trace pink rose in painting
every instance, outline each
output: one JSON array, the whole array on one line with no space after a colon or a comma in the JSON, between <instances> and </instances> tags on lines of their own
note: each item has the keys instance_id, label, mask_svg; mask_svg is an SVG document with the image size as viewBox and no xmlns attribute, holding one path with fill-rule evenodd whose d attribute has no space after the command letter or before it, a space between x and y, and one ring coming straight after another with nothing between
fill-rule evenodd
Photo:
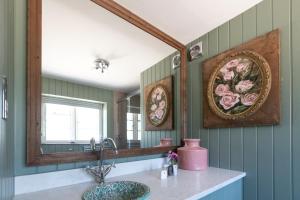
<instances>
[{"instance_id":1,"label":"pink rose in painting","mask_svg":"<svg viewBox=\"0 0 300 200\"><path fill-rule=\"evenodd\" d=\"M155 104L154 103L151 107L151 111L155 111L157 109L157 105Z\"/></svg>"},{"instance_id":2,"label":"pink rose in painting","mask_svg":"<svg viewBox=\"0 0 300 200\"><path fill-rule=\"evenodd\" d=\"M240 81L235 87L236 91L238 91L240 93L246 92L247 91L253 87L254 85L252 81L248 80L243 80L245 81Z\"/></svg>"},{"instance_id":3,"label":"pink rose in painting","mask_svg":"<svg viewBox=\"0 0 300 200\"><path fill-rule=\"evenodd\" d=\"M235 67L239 64L240 60L241 59L234 59L232 60L225 65L225 67L229 70Z\"/></svg>"},{"instance_id":4,"label":"pink rose in painting","mask_svg":"<svg viewBox=\"0 0 300 200\"><path fill-rule=\"evenodd\" d=\"M164 109L166 104L166 102L164 100L159 103L159 107L160 109Z\"/></svg>"},{"instance_id":5,"label":"pink rose in painting","mask_svg":"<svg viewBox=\"0 0 300 200\"><path fill-rule=\"evenodd\" d=\"M227 72L223 74L223 77L225 81L227 81L232 80L232 79L234 76L234 72L232 71L227 71Z\"/></svg>"},{"instance_id":6,"label":"pink rose in painting","mask_svg":"<svg viewBox=\"0 0 300 200\"><path fill-rule=\"evenodd\" d=\"M235 68L239 63L240 62L239 59L236 59L232 60L224 65L220 70L220 71L223 75L233 70L233 68Z\"/></svg>"},{"instance_id":7,"label":"pink rose in painting","mask_svg":"<svg viewBox=\"0 0 300 200\"><path fill-rule=\"evenodd\" d=\"M161 100L162 96L160 93L159 96L158 94L156 98L159 102Z\"/></svg>"},{"instance_id":8,"label":"pink rose in painting","mask_svg":"<svg viewBox=\"0 0 300 200\"><path fill-rule=\"evenodd\" d=\"M220 103L226 111L227 110L231 108L237 104L240 100L239 101L240 95L238 94L229 93L225 95L224 95L220 101Z\"/></svg>"},{"instance_id":9,"label":"pink rose in painting","mask_svg":"<svg viewBox=\"0 0 300 200\"><path fill-rule=\"evenodd\" d=\"M224 96L225 94L232 93L232 92L228 90L230 89L228 84L224 85L226 84L220 84L216 87L215 92L215 94L219 96Z\"/></svg>"},{"instance_id":10,"label":"pink rose in painting","mask_svg":"<svg viewBox=\"0 0 300 200\"><path fill-rule=\"evenodd\" d=\"M258 94L254 93L249 93L251 94L246 94L241 97L241 103L244 105L249 106L253 105L258 97Z\"/></svg>"},{"instance_id":11,"label":"pink rose in painting","mask_svg":"<svg viewBox=\"0 0 300 200\"><path fill-rule=\"evenodd\" d=\"M152 98L152 102L155 102L156 98L156 96L157 96L154 92L151 97Z\"/></svg>"},{"instance_id":12,"label":"pink rose in painting","mask_svg":"<svg viewBox=\"0 0 300 200\"><path fill-rule=\"evenodd\" d=\"M155 115L156 116L154 112L153 111L150 115L150 119L152 120L155 119Z\"/></svg>"},{"instance_id":13,"label":"pink rose in painting","mask_svg":"<svg viewBox=\"0 0 300 200\"><path fill-rule=\"evenodd\" d=\"M161 95L163 91L161 88L156 88L154 92L156 95Z\"/></svg>"},{"instance_id":14,"label":"pink rose in painting","mask_svg":"<svg viewBox=\"0 0 300 200\"><path fill-rule=\"evenodd\" d=\"M249 66L249 64L247 63L242 63L238 64L238 65L236 69L237 72L240 73L244 71L248 70Z\"/></svg>"},{"instance_id":15,"label":"pink rose in painting","mask_svg":"<svg viewBox=\"0 0 300 200\"><path fill-rule=\"evenodd\" d=\"M156 117L161 120L164 114L164 111L161 109L157 109L155 112Z\"/></svg>"}]
</instances>

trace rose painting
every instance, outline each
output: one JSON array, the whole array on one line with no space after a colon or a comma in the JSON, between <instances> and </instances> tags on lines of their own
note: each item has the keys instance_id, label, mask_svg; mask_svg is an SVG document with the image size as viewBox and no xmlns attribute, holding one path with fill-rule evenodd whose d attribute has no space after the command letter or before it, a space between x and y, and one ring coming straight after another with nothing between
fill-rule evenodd
<instances>
[{"instance_id":1,"label":"rose painting","mask_svg":"<svg viewBox=\"0 0 300 200\"><path fill-rule=\"evenodd\" d=\"M278 124L280 120L280 56L280 50L279 46L280 32L278 29L270 32L237 46L227 50L208 59L202 62L203 107L203 128L210 128L245 127L251 126L268 125Z\"/></svg>"},{"instance_id":2,"label":"rose painting","mask_svg":"<svg viewBox=\"0 0 300 200\"><path fill-rule=\"evenodd\" d=\"M220 69L215 78L213 85L214 90L213 93L213 97L214 102L221 111L227 114L240 114L246 111L255 104L260 94L262 86L262 73L258 65L254 61L249 58L245 57L237 57L230 60L223 65Z\"/></svg>"},{"instance_id":3,"label":"rose painting","mask_svg":"<svg viewBox=\"0 0 300 200\"><path fill-rule=\"evenodd\" d=\"M224 58L213 72L210 77L207 90L208 103L212 111L221 118L228 120L240 120L250 116L260 109L260 108L267 98L271 87L271 75L270 68L267 61L263 57L256 53L251 51L241 51L230 55L230 56Z\"/></svg>"},{"instance_id":4,"label":"rose painting","mask_svg":"<svg viewBox=\"0 0 300 200\"><path fill-rule=\"evenodd\" d=\"M150 122L155 126L162 124L167 114L168 110L168 96L167 91L163 88L164 87L160 85L154 88L153 88L148 98L147 105L147 114Z\"/></svg>"},{"instance_id":5,"label":"rose painting","mask_svg":"<svg viewBox=\"0 0 300 200\"><path fill-rule=\"evenodd\" d=\"M145 130L172 130L173 126L172 93L172 75L166 78L156 82L156 83L146 86L144 90L144 95L145 115Z\"/></svg>"}]
</instances>

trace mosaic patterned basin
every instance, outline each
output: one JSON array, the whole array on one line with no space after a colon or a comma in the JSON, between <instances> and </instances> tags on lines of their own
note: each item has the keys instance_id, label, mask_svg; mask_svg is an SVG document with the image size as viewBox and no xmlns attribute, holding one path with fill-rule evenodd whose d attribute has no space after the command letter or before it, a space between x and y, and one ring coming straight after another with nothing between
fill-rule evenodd
<instances>
[{"instance_id":1,"label":"mosaic patterned basin","mask_svg":"<svg viewBox=\"0 0 300 200\"><path fill-rule=\"evenodd\" d=\"M150 188L146 185L141 183L129 181L116 181L118 182L105 183L101 185L96 186L92 188L83 194L82 199L85 200L138 200L145 200L149 199L150 193Z\"/></svg>"}]
</instances>

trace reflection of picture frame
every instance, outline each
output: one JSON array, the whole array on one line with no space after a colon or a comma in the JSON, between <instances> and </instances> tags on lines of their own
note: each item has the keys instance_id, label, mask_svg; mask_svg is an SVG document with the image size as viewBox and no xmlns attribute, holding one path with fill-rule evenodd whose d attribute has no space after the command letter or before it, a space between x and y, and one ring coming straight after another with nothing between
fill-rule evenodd
<instances>
[{"instance_id":1,"label":"reflection of picture frame","mask_svg":"<svg viewBox=\"0 0 300 200\"><path fill-rule=\"evenodd\" d=\"M144 103L145 123L145 131L172 130L173 128L173 95L172 76L168 76L170 77L165 78L150 85L145 86L144 91Z\"/></svg>"},{"instance_id":2,"label":"reflection of picture frame","mask_svg":"<svg viewBox=\"0 0 300 200\"><path fill-rule=\"evenodd\" d=\"M259 37L237 47L220 54L203 62L203 107L204 115L203 122L205 128L228 127L234 127L278 124L280 117L280 108L279 91L280 87L279 72L279 31L275 30L263 36Z\"/></svg>"},{"instance_id":3,"label":"reflection of picture frame","mask_svg":"<svg viewBox=\"0 0 300 200\"><path fill-rule=\"evenodd\" d=\"M173 55L172 62L172 68L175 69L179 67L180 67L181 62L181 58L179 53L177 54L174 56Z\"/></svg>"},{"instance_id":4,"label":"reflection of picture frame","mask_svg":"<svg viewBox=\"0 0 300 200\"><path fill-rule=\"evenodd\" d=\"M193 59L199 58L202 54L202 41L194 45L189 48L189 55L190 61L195 60Z\"/></svg>"}]
</instances>

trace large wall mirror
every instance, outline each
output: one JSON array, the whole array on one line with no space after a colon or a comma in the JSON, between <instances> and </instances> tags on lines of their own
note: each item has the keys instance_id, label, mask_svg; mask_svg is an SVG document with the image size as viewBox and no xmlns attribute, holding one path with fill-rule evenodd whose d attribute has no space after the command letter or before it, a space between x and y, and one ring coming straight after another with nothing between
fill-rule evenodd
<instances>
[{"instance_id":1,"label":"large wall mirror","mask_svg":"<svg viewBox=\"0 0 300 200\"><path fill-rule=\"evenodd\" d=\"M98 154L91 149L90 141L95 140L97 144L104 138L109 137L114 139L119 149L119 157L124 157L149 154L163 153L178 146L186 134L187 129L186 124L186 63L185 46L113 1L99 0L28 0L28 52L27 95L27 165L37 165L98 159ZM172 103L173 109L179 111L174 113L176 119L172 130L145 131L145 122L144 88L152 82L148 80L149 74L158 73L161 79L170 76L181 86L173 88L174 96L181 96L177 104ZM154 71L150 69L158 62L177 50L181 55L181 65L179 69L174 70L171 63L165 64ZM170 101L174 101L175 97L171 97ZM163 142L165 138L167 142Z\"/></svg>"}]
</instances>

